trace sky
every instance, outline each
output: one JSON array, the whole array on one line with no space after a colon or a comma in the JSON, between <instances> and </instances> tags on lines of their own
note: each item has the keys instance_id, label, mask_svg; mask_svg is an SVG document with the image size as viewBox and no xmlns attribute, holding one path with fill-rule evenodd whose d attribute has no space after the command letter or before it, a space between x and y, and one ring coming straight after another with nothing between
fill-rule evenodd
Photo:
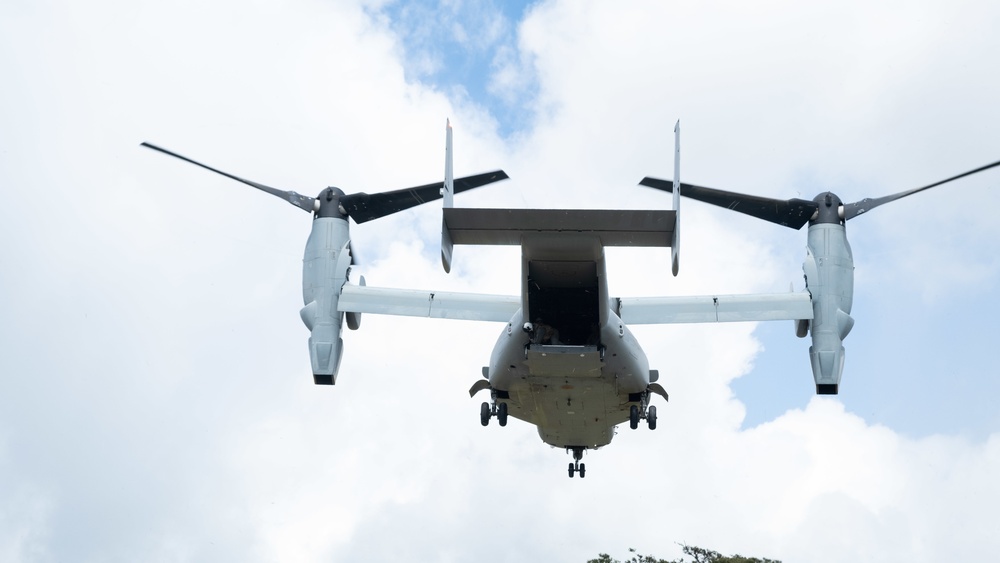
<instances>
[{"instance_id":1,"label":"sky","mask_svg":"<svg viewBox=\"0 0 1000 563\"><path fill-rule=\"evenodd\" d=\"M345 355L336 386L314 386L301 321L301 262L310 216L263 193L138 146L146 140L266 185L315 195L329 185L368 193L438 181L443 175L445 119L454 123L456 175L504 168L511 180L456 197L457 206L668 209L671 196L635 185L644 175L671 177L674 121L681 124L683 181L779 198L807 198L830 189L848 202L914 188L1000 159L999 5L984 1L653 2L550 1L533 3L270 0L202 2L15 0L0 4L0 359L0 561L585 561L603 551L623 559L630 547L665 558L680 557L680 543L788 561L988 560L997 552L1000 456L999 379L993 352L1000 309L1000 222L995 218L1000 172L994 170L881 207L847 224L856 264L853 330L839 396L815 397L806 340L795 339L792 322L634 328L672 400L658 404L658 430L620 428L610 446L586 453L587 478L566 478L567 453L544 445L526 422L482 428L468 389L479 377L502 325L366 315L357 332L344 331ZM806 234L685 200L680 276L673 278L664 249L608 249L610 292L621 297L800 291ZM434 204L351 228L368 285L509 294L519 291L517 248L456 247L451 275L439 265L440 208Z\"/></svg>"}]
</instances>

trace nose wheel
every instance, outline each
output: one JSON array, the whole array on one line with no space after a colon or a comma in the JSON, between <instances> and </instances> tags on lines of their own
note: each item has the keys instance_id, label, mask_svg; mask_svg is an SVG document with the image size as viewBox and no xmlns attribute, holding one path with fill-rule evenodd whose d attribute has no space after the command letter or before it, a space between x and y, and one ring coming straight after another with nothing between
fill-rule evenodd
<instances>
[{"instance_id":1,"label":"nose wheel","mask_svg":"<svg viewBox=\"0 0 1000 563\"><path fill-rule=\"evenodd\" d=\"M585 448L581 447L575 447L571 448L567 448L572 450L574 461L568 464L568 475L571 479L578 472L581 478L585 478L585 464L580 462Z\"/></svg>"}]
</instances>

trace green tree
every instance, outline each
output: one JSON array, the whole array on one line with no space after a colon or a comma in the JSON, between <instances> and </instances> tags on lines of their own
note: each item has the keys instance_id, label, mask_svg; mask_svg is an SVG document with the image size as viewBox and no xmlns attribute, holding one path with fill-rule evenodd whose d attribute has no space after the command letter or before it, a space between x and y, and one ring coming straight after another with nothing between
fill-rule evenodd
<instances>
[{"instance_id":1,"label":"green tree","mask_svg":"<svg viewBox=\"0 0 1000 563\"><path fill-rule=\"evenodd\" d=\"M616 559L605 553L599 554L598 558L590 560L586 563L781 563L781 561L766 558L746 557L738 554L730 556L724 556L715 551L694 546L682 545L682 552L693 559L689 562L684 558L673 560L668 560L638 553L633 547L629 549L631 557L623 561Z\"/></svg>"}]
</instances>

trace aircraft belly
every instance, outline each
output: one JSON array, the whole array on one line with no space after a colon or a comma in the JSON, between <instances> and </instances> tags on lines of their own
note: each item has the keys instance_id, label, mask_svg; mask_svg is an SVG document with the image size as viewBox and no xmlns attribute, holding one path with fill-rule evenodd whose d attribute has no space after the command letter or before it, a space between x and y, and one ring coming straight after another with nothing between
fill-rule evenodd
<instances>
[{"instance_id":1,"label":"aircraft belly","mask_svg":"<svg viewBox=\"0 0 1000 563\"><path fill-rule=\"evenodd\" d=\"M579 446L594 448L606 445L612 440L615 426L628 420L628 391L623 391L622 386L631 387L641 383L624 374L623 363L617 359L605 362L600 361L599 355L595 358L587 358L586 353L554 354L549 349L546 356L531 359L531 351L519 369L509 371L492 381L494 387L507 390L509 415L536 425L543 441L556 447Z\"/></svg>"},{"instance_id":2,"label":"aircraft belly","mask_svg":"<svg viewBox=\"0 0 1000 563\"><path fill-rule=\"evenodd\" d=\"M646 391L649 384L649 367L645 356L627 327L619 325L617 317L610 313L615 322L602 329L603 346L528 345L525 334L517 329L523 321L519 311L498 340L491 362L488 378L493 389L505 393L509 416L537 425L542 441L557 447L577 446L595 448L607 445L613 439L615 426L629 420L630 394Z\"/></svg>"},{"instance_id":3,"label":"aircraft belly","mask_svg":"<svg viewBox=\"0 0 1000 563\"><path fill-rule=\"evenodd\" d=\"M623 417L620 405L620 400L613 383L599 378L550 378L532 377L515 386L511 393L523 409L509 411L514 415L538 426L540 436L544 442L558 447L573 446L599 447L610 443L614 432L614 426L627 419L627 412Z\"/></svg>"}]
</instances>

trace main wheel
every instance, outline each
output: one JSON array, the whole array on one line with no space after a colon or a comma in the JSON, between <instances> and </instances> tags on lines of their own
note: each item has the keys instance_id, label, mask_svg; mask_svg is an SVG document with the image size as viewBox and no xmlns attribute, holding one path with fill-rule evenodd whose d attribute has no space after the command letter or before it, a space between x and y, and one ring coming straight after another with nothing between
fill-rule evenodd
<instances>
[{"instance_id":1,"label":"main wheel","mask_svg":"<svg viewBox=\"0 0 1000 563\"><path fill-rule=\"evenodd\" d=\"M487 426L491 417L491 412L490 405L486 402L481 403L481 423L483 426Z\"/></svg>"},{"instance_id":2,"label":"main wheel","mask_svg":"<svg viewBox=\"0 0 1000 563\"><path fill-rule=\"evenodd\" d=\"M568 475L571 479L573 477L575 472L575 468L573 463L569 463L568 470ZM581 476L582 478L582 473Z\"/></svg>"},{"instance_id":3,"label":"main wheel","mask_svg":"<svg viewBox=\"0 0 1000 563\"><path fill-rule=\"evenodd\" d=\"M580 463L579 468L578 470L581 478L585 478L585 465L584 463Z\"/></svg>"},{"instance_id":4,"label":"main wheel","mask_svg":"<svg viewBox=\"0 0 1000 563\"><path fill-rule=\"evenodd\" d=\"M508 417L508 407L507 403L500 403L498 406L498 410L497 414L498 422L501 427L505 427L507 423Z\"/></svg>"},{"instance_id":5,"label":"main wheel","mask_svg":"<svg viewBox=\"0 0 1000 563\"><path fill-rule=\"evenodd\" d=\"M650 430L655 430L657 421L656 406L649 406L647 412L647 420L648 426Z\"/></svg>"},{"instance_id":6,"label":"main wheel","mask_svg":"<svg viewBox=\"0 0 1000 563\"><path fill-rule=\"evenodd\" d=\"M632 405L630 408L630 425L631 429L637 429L639 422L639 411L638 406Z\"/></svg>"}]
</instances>

